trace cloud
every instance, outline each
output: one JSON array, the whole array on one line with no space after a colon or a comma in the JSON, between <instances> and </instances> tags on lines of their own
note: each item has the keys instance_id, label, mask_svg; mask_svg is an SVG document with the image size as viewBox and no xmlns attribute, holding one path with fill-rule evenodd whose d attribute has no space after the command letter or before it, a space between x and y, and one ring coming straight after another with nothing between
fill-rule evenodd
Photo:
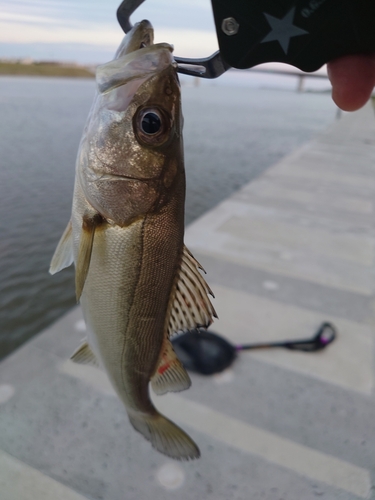
<instances>
[{"instance_id":1,"label":"cloud","mask_svg":"<svg viewBox=\"0 0 375 500\"><path fill-rule=\"evenodd\" d=\"M162 28L155 32L155 40L157 43L163 41L173 44L175 48L175 54L181 57L205 57L210 55L218 49L218 45L215 33L208 31L189 29L180 29Z\"/></svg>"},{"instance_id":2,"label":"cloud","mask_svg":"<svg viewBox=\"0 0 375 500\"><path fill-rule=\"evenodd\" d=\"M51 19L40 22L38 16L33 16L33 22L29 21L28 16L19 16L28 20L23 21L19 20L17 29L15 29L14 23L6 22L3 16L0 16L0 43L13 43L17 44L36 43L84 44L109 49L115 50L121 41L123 34L119 27L114 28L110 25L105 25L96 23L82 24L75 26L70 26ZM212 32L190 29L160 28L155 34L155 42L165 41L174 45L177 55L184 57L200 57L207 56L217 49L216 35Z\"/></svg>"},{"instance_id":3,"label":"cloud","mask_svg":"<svg viewBox=\"0 0 375 500\"><path fill-rule=\"evenodd\" d=\"M4 22L19 23L23 24L34 23L41 23L58 22L58 20L53 18L49 18L45 16L38 16L27 14L22 14L15 12L0 12L0 21Z\"/></svg>"},{"instance_id":4,"label":"cloud","mask_svg":"<svg viewBox=\"0 0 375 500\"><path fill-rule=\"evenodd\" d=\"M0 43L67 43L73 43L108 46L106 47L113 47L121 42L122 34L119 30L115 31L106 27L101 25L88 27L72 27L62 26L57 23L31 24L25 24L21 27L15 29L13 24L0 21Z\"/></svg>"},{"instance_id":5,"label":"cloud","mask_svg":"<svg viewBox=\"0 0 375 500\"><path fill-rule=\"evenodd\" d=\"M30 43L30 57L39 57L43 43L46 47L46 56L52 52L48 48L48 44L56 46L60 44L59 54L63 53L64 46L73 46L77 46L77 59L81 61L91 46L93 54L108 51L114 53L124 35L116 20L115 13L120 1L109 0L103 12L103 5L93 0L77 0L72 3L68 1L41 0L31 3L20 0L5 0L5 7L0 13L0 43L4 47L0 54L4 57L10 46L13 58L16 49L20 49L20 57L25 56L25 46ZM183 57L206 57L217 49L216 35L211 23L205 21L205 14L211 16L209 1L199 0L178 0L171 6L170 0L157 0L146 2L132 15L132 22L148 17L154 21L156 42L165 41L174 45L176 55ZM38 43L38 56L33 56L32 49ZM90 61L96 60L91 56Z\"/></svg>"}]
</instances>

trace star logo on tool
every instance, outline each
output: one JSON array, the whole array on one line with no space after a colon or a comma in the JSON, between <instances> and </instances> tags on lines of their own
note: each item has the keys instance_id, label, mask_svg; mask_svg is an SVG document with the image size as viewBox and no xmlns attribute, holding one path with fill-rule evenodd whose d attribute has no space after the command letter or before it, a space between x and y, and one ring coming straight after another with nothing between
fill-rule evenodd
<instances>
[{"instance_id":1,"label":"star logo on tool","mask_svg":"<svg viewBox=\"0 0 375 500\"><path fill-rule=\"evenodd\" d=\"M295 6L281 19L277 18L269 14L264 13L268 23L272 29L261 41L260 43L270 42L273 41L277 41L285 53L286 55L289 47L290 39L293 37L309 34L307 31L298 27L293 24L293 20L295 11Z\"/></svg>"}]
</instances>

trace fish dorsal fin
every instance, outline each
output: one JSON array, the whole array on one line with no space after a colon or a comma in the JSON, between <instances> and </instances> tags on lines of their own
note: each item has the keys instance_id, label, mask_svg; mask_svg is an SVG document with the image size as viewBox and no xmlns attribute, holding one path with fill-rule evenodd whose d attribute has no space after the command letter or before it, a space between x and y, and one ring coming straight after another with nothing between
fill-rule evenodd
<instances>
[{"instance_id":1,"label":"fish dorsal fin","mask_svg":"<svg viewBox=\"0 0 375 500\"><path fill-rule=\"evenodd\" d=\"M83 218L77 259L76 266L75 282L76 288L76 298L79 302L87 276L89 269L95 233L96 228L104 222L104 220L100 214L97 213L93 215L84 215Z\"/></svg>"},{"instance_id":2,"label":"fish dorsal fin","mask_svg":"<svg viewBox=\"0 0 375 500\"><path fill-rule=\"evenodd\" d=\"M89 365L94 366L99 368L100 366L99 362L95 355L91 349L87 341L84 341L81 345L72 355L70 359L74 362L80 364Z\"/></svg>"},{"instance_id":3,"label":"fish dorsal fin","mask_svg":"<svg viewBox=\"0 0 375 500\"><path fill-rule=\"evenodd\" d=\"M71 265L73 262L73 252L72 229L72 225L70 220L67 226L63 233L57 246L51 261L49 272L52 275Z\"/></svg>"},{"instance_id":4,"label":"fish dorsal fin","mask_svg":"<svg viewBox=\"0 0 375 500\"><path fill-rule=\"evenodd\" d=\"M217 316L208 296L209 293L214 298L213 294L199 270L204 270L188 249L184 245L182 261L172 296L170 302L167 317L166 328L169 336L179 331L184 331L200 327L208 327Z\"/></svg>"},{"instance_id":5,"label":"fish dorsal fin","mask_svg":"<svg viewBox=\"0 0 375 500\"><path fill-rule=\"evenodd\" d=\"M157 395L161 395L167 392L178 392L189 388L192 383L188 374L180 361L177 357L174 351L170 340L166 337L163 342L159 364L157 369L151 380L151 384L152 388Z\"/></svg>"}]
</instances>

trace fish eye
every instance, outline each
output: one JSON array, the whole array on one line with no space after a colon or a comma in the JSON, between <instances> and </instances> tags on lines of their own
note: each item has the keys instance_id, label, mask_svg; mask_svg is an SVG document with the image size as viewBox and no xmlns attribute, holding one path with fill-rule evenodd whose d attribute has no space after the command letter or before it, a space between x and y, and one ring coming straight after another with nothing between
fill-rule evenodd
<instances>
[{"instance_id":1,"label":"fish eye","mask_svg":"<svg viewBox=\"0 0 375 500\"><path fill-rule=\"evenodd\" d=\"M143 143L150 146L160 146L168 140L172 124L169 114L163 109L158 107L145 107L138 109L133 119L133 126L135 134L139 142Z\"/></svg>"},{"instance_id":2,"label":"fish eye","mask_svg":"<svg viewBox=\"0 0 375 500\"><path fill-rule=\"evenodd\" d=\"M148 135L152 135L158 133L161 128L162 124L160 116L154 112L146 112L143 116L141 122L141 128L144 133Z\"/></svg>"}]
</instances>

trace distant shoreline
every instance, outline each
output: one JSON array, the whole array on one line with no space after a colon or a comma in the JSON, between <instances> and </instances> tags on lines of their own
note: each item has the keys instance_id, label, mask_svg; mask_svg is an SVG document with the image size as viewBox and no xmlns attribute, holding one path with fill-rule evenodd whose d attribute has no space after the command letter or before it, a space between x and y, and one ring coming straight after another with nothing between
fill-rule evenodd
<instances>
[{"instance_id":1,"label":"distant shoreline","mask_svg":"<svg viewBox=\"0 0 375 500\"><path fill-rule=\"evenodd\" d=\"M94 78L94 73L89 68L76 65L68 65L55 63L41 62L36 62L28 64L17 62L8 62L0 61L0 76L30 76L65 77Z\"/></svg>"}]
</instances>

